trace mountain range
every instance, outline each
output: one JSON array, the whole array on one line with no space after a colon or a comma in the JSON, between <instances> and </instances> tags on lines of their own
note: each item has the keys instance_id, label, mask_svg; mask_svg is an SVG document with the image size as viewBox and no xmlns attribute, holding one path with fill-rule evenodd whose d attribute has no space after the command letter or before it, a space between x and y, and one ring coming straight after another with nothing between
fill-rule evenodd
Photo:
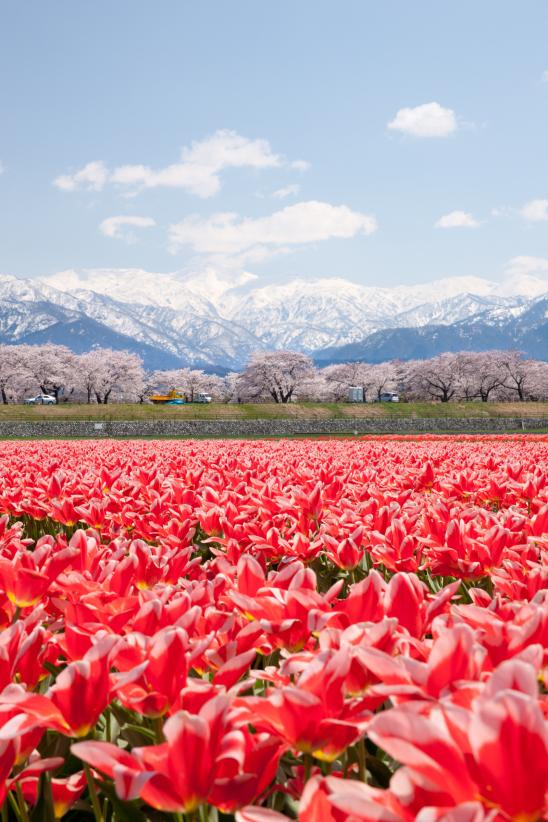
<instances>
[{"instance_id":1,"label":"mountain range","mask_svg":"<svg viewBox=\"0 0 548 822\"><path fill-rule=\"evenodd\" d=\"M253 350L289 348L309 353L320 364L363 358L374 363L393 358L428 357L444 351L514 348L540 359L548 359L548 281L532 276L515 277L503 284L475 277L449 278L426 284L391 287L364 286L342 278L311 280L299 279L280 285L257 286L254 275L244 274L230 281L209 270L195 274L159 274L136 269L91 269L78 272L68 271L36 279L25 279L0 274L0 343L64 343L79 354L97 345L138 352L148 368L171 368L183 364L218 372L241 369Z\"/></svg>"}]
</instances>

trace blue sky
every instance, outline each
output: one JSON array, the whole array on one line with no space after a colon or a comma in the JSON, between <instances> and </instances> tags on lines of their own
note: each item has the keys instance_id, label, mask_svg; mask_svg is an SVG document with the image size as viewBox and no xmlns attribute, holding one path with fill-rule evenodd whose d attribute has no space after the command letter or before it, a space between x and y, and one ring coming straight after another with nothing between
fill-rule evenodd
<instances>
[{"instance_id":1,"label":"blue sky","mask_svg":"<svg viewBox=\"0 0 548 822\"><path fill-rule=\"evenodd\" d=\"M0 21L0 271L23 276L47 275L64 269L138 267L154 271L194 270L213 265L236 279L241 270L254 272L265 284L297 277L343 276L371 286L423 282L446 276L473 275L501 280L508 271L548 271L548 4L543 0L458 0L336 0L231 0L146 0L3 0Z\"/></svg>"}]
</instances>

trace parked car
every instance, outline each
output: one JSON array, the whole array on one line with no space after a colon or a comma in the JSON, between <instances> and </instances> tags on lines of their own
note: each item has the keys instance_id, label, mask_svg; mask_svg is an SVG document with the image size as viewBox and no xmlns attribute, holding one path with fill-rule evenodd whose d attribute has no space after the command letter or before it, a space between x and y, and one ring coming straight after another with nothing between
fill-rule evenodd
<instances>
[{"instance_id":1,"label":"parked car","mask_svg":"<svg viewBox=\"0 0 548 822\"><path fill-rule=\"evenodd\" d=\"M392 392L383 392L380 396L380 402L399 402L399 394Z\"/></svg>"},{"instance_id":2,"label":"parked car","mask_svg":"<svg viewBox=\"0 0 548 822\"><path fill-rule=\"evenodd\" d=\"M54 396L45 394L40 394L33 397L27 398L24 400L25 404L32 405L52 405L56 404L56 400Z\"/></svg>"},{"instance_id":3,"label":"parked car","mask_svg":"<svg viewBox=\"0 0 548 822\"><path fill-rule=\"evenodd\" d=\"M198 394L195 400L195 402L200 403L211 403L212 401L212 397L208 394L203 392Z\"/></svg>"}]
</instances>

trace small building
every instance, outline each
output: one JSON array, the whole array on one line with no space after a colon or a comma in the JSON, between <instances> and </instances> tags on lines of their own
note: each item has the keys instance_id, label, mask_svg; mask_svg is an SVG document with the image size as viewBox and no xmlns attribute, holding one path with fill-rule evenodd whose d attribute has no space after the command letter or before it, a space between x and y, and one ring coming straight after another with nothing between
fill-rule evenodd
<instances>
[{"instance_id":1,"label":"small building","mask_svg":"<svg viewBox=\"0 0 548 822\"><path fill-rule=\"evenodd\" d=\"M349 387L348 402L364 402L364 394L363 387L353 386Z\"/></svg>"}]
</instances>

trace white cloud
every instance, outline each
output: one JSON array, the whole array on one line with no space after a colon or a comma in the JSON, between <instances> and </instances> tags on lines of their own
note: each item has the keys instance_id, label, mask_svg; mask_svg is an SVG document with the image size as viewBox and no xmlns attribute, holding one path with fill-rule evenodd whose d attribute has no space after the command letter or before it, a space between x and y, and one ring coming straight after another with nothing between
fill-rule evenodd
<instances>
[{"instance_id":1,"label":"white cloud","mask_svg":"<svg viewBox=\"0 0 548 822\"><path fill-rule=\"evenodd\" d=\"M108 218L102 221L99 227L100 232L109 238L123 239L129 242L134 242L136 238L134 233L127 229L136 228L146 228L156 226L156 221L152 218L148 217L119 215Z\"/></svg>"},{"instance_id":2,"label":"white cloud","mask_svg":"<svg viewBox=\"0 0 548 822\"><path fill-rule=\"evenodd\" d=\"M290 167L295 170L303 172L307 171L311 165L308 161L302 160L297 160L290 163Z\"/></svg>"},{"instance_id":3,"label":"white cloud","mask_svg":"<svg viewBox=\"0 0 548 822\"><path fill-rule=\"evenodd\" d=\"M521 216L527 220L536 222L541 221L548 221L548 199L535 199L524 205L520 211Z\"/></svg>"},{"instance_id":4,"label":"white cloud","mask_svg":"<svg viewBox=\"0 0 548 822\"><path fill-rule=\"evenodd\" d=\"M338 206L316 201L299 202L260 219L244 218L234 213L218 213L206 219L193 215L170 227L169 234L170 250L174 252L187 245L200 254L229 256L240 255L239 261L258 261L274 254L287 251L291 248L332 238L350 238L360 234L368 235L377 230L377 221L373 216L353 211L345 205Z\"/></svg>"},{"instance_id":5,"label":"white cloud","mask_svg":"<svg viewBox=\"0 0 548 822\"><path fill-rule=\"evenodd\" d=\"M271 197L278 199L284 199L291 196L295 196L299 193L300 189L300 184L291 184L276 190L272 193Z\"/></svg>"},{"instance_id":6,"label":"white cloud","mask_svg":"<svg viewBox=\"0 0 548 822\"><path fill-rule=\"evenodd\" d=\"M388 123L388 128L419 137L445 137L457 130L457 120L453 110L442 107L438 102L430 102L413 108L409 107L400 109L396 114L393 120Z\"/></svg>"},{"instance_id":7,"label":"white cloud","mask_svg":"<svg viewBox=\"0 0 548 822\"><path fill-rule=\"evenodd\" d=\"M62 175L56 178L52 183L58 188L65 191L73 191L79 189L98 191L102 190L108 179L108 171L105 165L102 161L92 161L79 170L72 174Z\"/></svg>"},{"instance_id":8,"label":"white cloud","mask_svg":"<svg viewBox=\"0 0 548 822\"><path fill-rule=\"evenodd\" d=\"M547 83L548 83L548 70L545 70L542 75L542 82Z\"/></svg>"},{"instance_id":9,"label":"white cloud","mask_svg":"<svg viewBox=\"0 0 548 822\"><path fill-rule=\"evenodd\" d=\"M460 210L456 210L442 216L435 224L435 227L444 229L451 228L477 228L480 224L470 213Z\"/></svg>"},{"instance_id":10,"label":"white cloud","mask_svg":"<svg viewBox=\"0 0 548 822\"><path fill-rule=\"evenodd\" d=\"M124 185L138 185L146 188L163 187L183 188L201 197L209 197L218 192L221 185L219 174L223 169L240 167L263 168L282 166L282 158L272 152L268 140L250 140L232 131L222 130L201 141L193 142L190 148L183 148L181 155L181 162L156 170L142 165L124 166L115 169L111 176L112 182Z\"/></svg>"},{"instance_id":11,"label":"white cloud","mask_svg":"<svg viewBox=\"0 0 548 822\"><path fill-rule=\"evenodd\" d=\"M516 256L507 262L505 269L507 275L516 277L529 274L536 274L548 272L548 259L544 258L524 255L525 256Z\"/></svg>"},{"instance_id":12,"label":"white cloud","mask_svg":"<svg viewBox=\"0 0 548 822\"><path fill-rule=\"evenodd\" d=\"M5 167L1 160L0 162L0 175L1 175L5 173Z\"/></svg>"},{"instance_id":13,"label":"white cloud","mask_svg":"<svg viewBox=\"0 0 548 822\"><path fill-rule=\"evenodd\" d=\"M84 188L99 190L108 182L123 187L136 187L140 189L164 187L184 189L202 198L208 198L217 193L221 186L220 173L227 168L251 168L258 169L280 167L289 163L283 157L273 152L268 141L263 139L249 139L229 130L219 130L212 135L183 148L180 161L163 168L155 169L143 164L128 164L119 166L110 171L101 163L91 163L75 173L61 176L54 181L55 186L68 191ZM299 160L289 164L292 168L304 170L308 163Z\"/></svg>"}]
</instances>

